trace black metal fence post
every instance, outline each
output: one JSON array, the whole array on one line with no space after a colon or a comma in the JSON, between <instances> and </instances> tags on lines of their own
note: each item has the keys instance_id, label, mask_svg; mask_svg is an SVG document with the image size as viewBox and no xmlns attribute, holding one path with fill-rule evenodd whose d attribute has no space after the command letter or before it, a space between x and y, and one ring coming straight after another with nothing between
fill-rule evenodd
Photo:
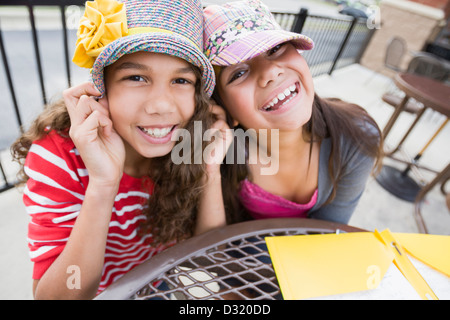
<instances>
[{"instance_id":1,"label":"black metal fence post","mask_svg":"<svg viewBox=\"0 0 450 320\"><path fill-rule=\"evenodd\" d=\"M8 180L5 172L0 162L0 171L4 181L4 183L0 188L0 192L2 192L10 189L14 187L14 184L11 184Z\"/></svg>"},{"instance_id":2,"label":"black metal fence post","mask_svg":"<svg viewBox=\"0 0 450 320\"><path fill-rule=\"evenodd\" d=\"M65 61L66 71L67 77L68 87L71 87L71 77L69 61L68 40L67 31L66 18L65 11L65 7L64 5L60 5L60 9L62 22L63 34L63 41L64 51Z\"/></svg>"},{"instance_id":3,"label":"black metal fence post","mask_svg":"<svg viewBox=\"0 0 450 320\"><path fill-rule=\"evenodd\" d=\"M0 28L0 49L7 80L15 112L17 121L21 131L23 130L22 123L15 92L9 67L9 64L7 59L5 47L4 46L2 32Z\"/></svg>"},{"instance_id":4,"label":"black metal fence post","mask_svg":"<svg viewBox=\"0 0 450 320\"><path fill-rule=\"evenodd\" d=\"M41 62L40 53L37 34L33 9L33 5L29 4L28 7L31 26L32 30L33 40L34 46L39 78L42 93L42 97L44 105L47 103L46 95L43 76L43 72Z\"/></svg>"},{"instance_id":5,"label":"black metal fence post","mask_svg":"<svg viewBox=\"0 0 450 320\"><path fill-rule=\"evenodd\" d=\"M299 13L298 13L294 22L291 30L292 32L301 33L302 30L305 23L306 19L308 15L308 10L305 8L301 8Z\"/></svg>"},{"instance_id":6,"label":"black metal fence post","mask_svg":"<svg viewBox=\"0 0 450 320\"><path fill-rule=\"evenodd\" d=\"M358 19L359 18L354 17L349 28L341 45L337 53L335 59L334 57L333 63L328 73L330 75L331 75L335 68L339 59L341 56L350 37Z\"/></svg>"}]
</instances>

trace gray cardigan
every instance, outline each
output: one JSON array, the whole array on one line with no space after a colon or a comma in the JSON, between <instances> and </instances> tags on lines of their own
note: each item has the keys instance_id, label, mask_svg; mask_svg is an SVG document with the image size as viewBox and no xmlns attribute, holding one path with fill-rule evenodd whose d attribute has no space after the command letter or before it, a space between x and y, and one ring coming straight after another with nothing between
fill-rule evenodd
<instances>
[{"instance_id":1,"label":"gray cardigan","mask_svg":"<svg viewBox=\"0 0 450 320\"><path fill-rule=\"evenodd\" d=\"M333 189L328 168L328 161L330 156L331 146L331 139L327 138L322 141L320 149L318 187L318 195L317 202L307 215L311 218L325 220L347 224L351 217L365 188L367 180L372 170L374 163L374 159L364 154L350 141L342 139L340 154L342 175L337 185L337 190L336 195L332 202L324 206Z\"/></svg>"}]
</instances>

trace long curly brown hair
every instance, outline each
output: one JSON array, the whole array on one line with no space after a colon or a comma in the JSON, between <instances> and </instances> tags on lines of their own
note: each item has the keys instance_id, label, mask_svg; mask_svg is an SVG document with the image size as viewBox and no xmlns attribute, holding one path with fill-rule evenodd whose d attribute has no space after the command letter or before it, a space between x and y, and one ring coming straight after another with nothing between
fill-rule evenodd
<instances>
[{"instance_id":1,"label":"long curly brown hair","mask_svg":"<svg viewBox=\"0 0 450 320\"><path fill-rule=\"evenodd\" d=\"M144 207L143 212L147 218L141 225L140 234L151 232L153 236L152 240L154 245L162 244L187 238L193 235L196 221L196 213L199 199L203 186L205 172L205 165L203 161L199 164L194 161L178 164L173 163L170 153L166 156L150 159L151 169L147 176L154 182L153 193ZM29 128L12 144L11 149L12 159L20 164L18 175L19 181L18 186L27 182L28 178L24 171L24 163L29 150L34 141L42 138L50 132L55 131L63 137L69 137L68 132L71 124L69 114L62 98L47 105L41 113L32 123ZM201 121L202 135L210 127L215 119L209 108L208 98L204 92L199 68L193 67L197 80L195 91L196 106L193 116L184 128L189 132L190 137L194 137L194 125L196 121ZM194 156L194 139L192 139L190 148L183 147L182 150L191 150L191 160ZM182 140L176 144L189 142ZM206 143L202 142L202 151Z\"/></svg>"}]
</instances>

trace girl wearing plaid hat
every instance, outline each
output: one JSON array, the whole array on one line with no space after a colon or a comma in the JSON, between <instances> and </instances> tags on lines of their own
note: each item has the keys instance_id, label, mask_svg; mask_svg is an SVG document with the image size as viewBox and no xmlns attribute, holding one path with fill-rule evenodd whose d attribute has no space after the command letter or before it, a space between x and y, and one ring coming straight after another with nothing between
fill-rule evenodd
<instances>
[{"instance_id":1,"label":"girl wearing plaid hat","mask_svg":"<svg viewBox=\"0 0 450 320\"><path fill-rule=\"evenodd\" d=\"M98 0L86 2L85 13L80 22L74 61L79 66L90 68L93 82L84 83L64 91L64 99L47 107L31 126L29 130L16 141L12 148L16 158L23 165L22 172L26 181L23 199L31 219L28 236L31 259L34 263L33 276L35 298L44 299L92 298L129 270L177 241L223 224L205 213L212 202L203 201L208 195L201 190L221 182L210 174L205 164L174 164L170 153L176 142L172 137L178 127L192 132L195 121L201 121L203 128L228 128L224 120L217 120L221 115L219 110L212 115L208 100L215 84L213 68L201 50L203 22L201 2L193 0L129 1Z\"/></svg>"},{"instance_id":2,"label":"girl wearing plaid hat","mask_svg":"<svg viewBox=\"0 0 450 320\"><path fill-rule=\"evenodd\" d=\"M303 35L282 30L266 6L257 0L229 2L222 6L215 5L209 6L204 10L205 17L204 50L216 70L217 84L214 99L224 106L234 121L234 125L247 130L251 129L259 133L263 129L278 130L279 140L270 140L263 146L280 165L276 174L264 175L261 170L268 166L259 157L254 163L240 164L222 164L223 193L228 223L249 219L285 217L307 217L344 223L348 222L363 192L367 179L382 153L381 133L375 121L361 107L334 99L322 99L315 94L311 73L300 51L313 49L313 41ZM249 154L249 147L242 149L235 149L234 154ZM259 148L265 140L258 136Z\"/></svg>"}]
</instances>

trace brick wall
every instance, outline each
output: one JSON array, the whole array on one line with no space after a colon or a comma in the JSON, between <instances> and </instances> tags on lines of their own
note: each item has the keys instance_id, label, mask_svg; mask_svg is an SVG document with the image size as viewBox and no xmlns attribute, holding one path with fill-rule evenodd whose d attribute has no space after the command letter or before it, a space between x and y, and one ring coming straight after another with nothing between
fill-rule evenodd
<instances>
[{"instance_id":1,"label":"brick wall","mask_svg":"<svg viewBox=\"0 0 450 320\"><path fill-rule=\"evenodd\" d=\"M405 69L412 57L411 51L421 51L427 42L433 40L437 32L442 26L444 15L442 10L409 1L394 0L386 0L380 3L381 24L381 28L376 31L362 57L360 63L364 66L389 76L393 76L395 72L389 69L383 68L386 48L388 42L392 37L397 36L401 37L406 40L408 53L405 56L402 61L401 67ZM433 1L431 0L417 0L420 1ZM443 0L434 0L438 2Z\"/></svg>"}]
</instances>

